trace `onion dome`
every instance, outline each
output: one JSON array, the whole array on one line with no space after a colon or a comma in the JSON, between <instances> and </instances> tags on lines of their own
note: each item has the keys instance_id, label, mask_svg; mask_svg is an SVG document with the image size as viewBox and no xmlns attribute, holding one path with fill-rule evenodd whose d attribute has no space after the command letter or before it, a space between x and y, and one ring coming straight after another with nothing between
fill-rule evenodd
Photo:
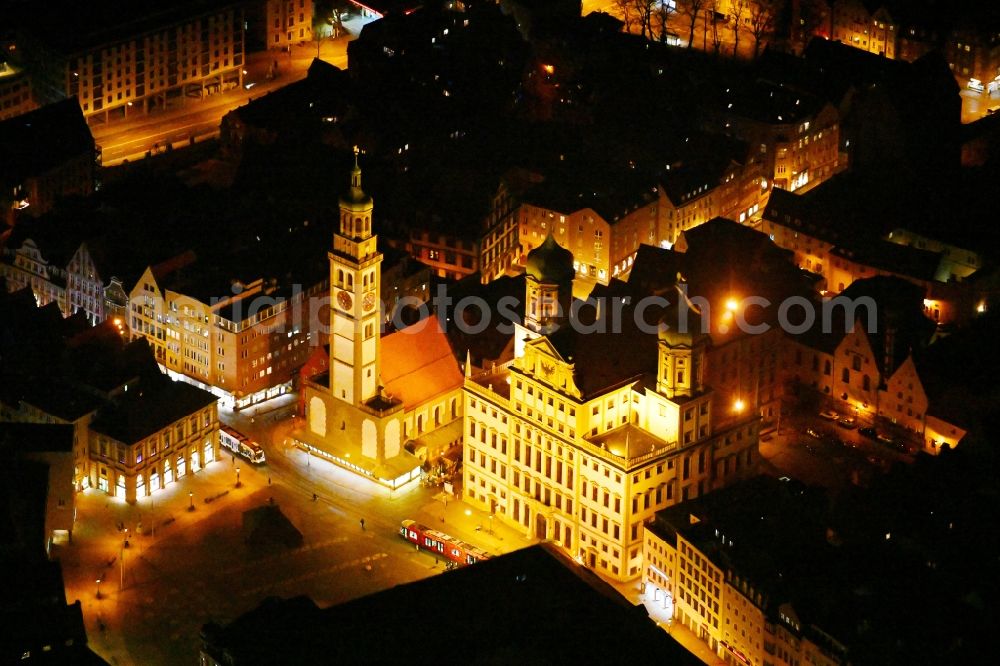
<instances>
[{"instance_id":1,"label":"onion dome","mask_svg":"<svg viewBox=\"0 0 1000 666\"><path fill-rule=\"evenodd\" d=\"M372 205L372 198L364 192L361 186L361 178L362 172L358 162L359 149L355 146L354 151L355 160L353 168L351 172L351 186L345 196L341 197L340 202L341 206L345 208L355 209L368 207Z\"/></svg>"},{"instance_id":2,"label":"onion dome","mask_svg":"<svg viewBox=\"0 0 1000 666\"><path fill-rule=\"evenodd\" d=\"M573 264L573 253L559 245L550 233L540 246L529 252L526 261L526 273L540 282L561 283L571 281L575 275Z\"/></svg>"}]
</instances>

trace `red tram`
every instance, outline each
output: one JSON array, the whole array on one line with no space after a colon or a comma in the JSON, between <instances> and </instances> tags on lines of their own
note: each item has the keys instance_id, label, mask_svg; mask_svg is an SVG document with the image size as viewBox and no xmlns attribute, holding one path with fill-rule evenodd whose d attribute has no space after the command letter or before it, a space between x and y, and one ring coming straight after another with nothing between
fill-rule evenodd
<instances>
[{"instance_id":1,"label":"red tram","mask_svg":"<svg viewBox=\"0 0 1000 666\"><path fill-rule=\"evenodd\" d=\"M412 520L404 520L401 525L400 536L420 548L439 555L460 566L471 564L490 558L489 554L483 550L425 526Z\"/></svg>"}]
</instances>

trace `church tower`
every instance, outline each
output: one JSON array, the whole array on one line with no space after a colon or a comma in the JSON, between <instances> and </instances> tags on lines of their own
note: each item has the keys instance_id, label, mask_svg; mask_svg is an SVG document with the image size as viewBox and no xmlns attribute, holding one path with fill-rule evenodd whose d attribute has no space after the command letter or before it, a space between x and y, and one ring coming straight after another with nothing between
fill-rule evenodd
<instances>
[{"instance_id":1,"label":"church tower","mask_svg":"<svg viewBox=\"0 0 1000 666\"><path fill-rule=\"evenodd\" d=\"M673 303L667 308L660 323L658 338L658 358L657 391L668 398L673 399L680 397L688 398L699 395L704 389L704 361L708 336L702 329L702 320L697 310L690 302L682 290L677 289Z\"/></svg>"},{"instance_id":2,"label":"church tower","mask_svg":"<svg viewBox=\"0 0 1000 666\"><path fill-rule=\"evenodd\" d=\"M537 334L546 335L553 333L569 319L572 296L573 279L575 275L572 253L559 245L550 233L541 245L530 252L526 260L526 282L525 327L530 331Z\"/></svg>"},{"instance_id":3,"label":"church tower","mask_svg":"<svg viewBox=\"0 0 1000 666\"><path fill-rule=\"evenodd\" d=\"M349 191L340 200L339 227L333 238L333 249L329 253L331 310L329 362L330 389L334 397L352 405L363 404L378 395L380 343L380 267L382 256L377 249L377 238L372 232L373 200L361 188L361 170L358 163L359 149L354 147L355 158Z\"/></svg>"}]
</instances>

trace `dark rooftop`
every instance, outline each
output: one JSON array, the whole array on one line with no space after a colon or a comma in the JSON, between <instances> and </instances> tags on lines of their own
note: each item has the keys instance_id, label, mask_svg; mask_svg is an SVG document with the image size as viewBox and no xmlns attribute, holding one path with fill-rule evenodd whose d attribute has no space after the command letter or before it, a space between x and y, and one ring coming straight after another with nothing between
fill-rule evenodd
<instances>
[{"instance_id":1,"label":"dark rooftop","mask_svg":"<svg viewBox=\"0 0 1000 666\"><path fill-rule=\"evenodd\" d=\"M76 97L57 102L0 122L0 183L7 185L20 183L27 178L43 174L71 159L83 156L93 157L95 148L94 141Z\"/></svg>"},{"instance_id":2,"label":"dark rooftop","mask_svg":"<svg viewBox=\"0 0 1000 666\"><path fill-rule=\"evenodd\" d=\"M30 423L0 423L0 450L6 445L9 451L30 453L35 452L72 452L73 448L74 425Z\"/></svg>"},{"instance_id":3,"label":"dark rooftop","mask_svg":"<svg viewBox=\"0 0 1000 666\"><path fill-rule=\"evenodd\" d=\"M48 0L43 12L33 3L26 3L17 22L52 49L67 55L98 46L138 37L200 15L218 11L239 4L236 0L175 0L165 3L155 0L131 0L125 3L108 0L92 0L84 4L73 0Z\"/></svg>"},{"instance_id":4,"label":"dark rooftop","mask_svg":"<svg viewBox=\"0 0 1000 666\"><path fill-rule=\"evenodd\" d=\"M187 383L164 378L159 382L141 385L135 390L128 392L115 404L103 408L90 426L93 431L127 444L133 444L216 402L217 398L214 394Z\"/></svg>"},{"instance_id":5,"label":"dark rooftop","mask_svg":"<svg viewBox=\"0 0 1000 666\"><path fill-rule=\"evenodd\" d=\"M269 601L225 627L204 626L205 652L235 666L251 664L304 663L319 660L342 663L386 663L399 660L401 646L428 646L428 640L449 655L462 655L463 661L474 664L519 663L620 663L625 655L655 655L656 662L669 665L701 663L649 619L642 607L635 607L597 576L549 545L538 545L322 610L305 597ZM418 655L412 658L421 662L427 657ZM430 613L419 609L439 609Z\"/></svg>"}]
</instances>

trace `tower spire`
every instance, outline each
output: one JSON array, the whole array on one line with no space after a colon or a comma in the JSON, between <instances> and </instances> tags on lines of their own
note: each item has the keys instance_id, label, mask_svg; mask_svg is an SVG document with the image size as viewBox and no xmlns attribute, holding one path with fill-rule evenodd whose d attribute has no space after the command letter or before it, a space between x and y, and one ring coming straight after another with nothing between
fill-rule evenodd
<instances>
[{"instance_id":1,"label":"tower spire","mask_svg":"<svg viewBox=\"0 0 1000 666\"><path fill-rule=\"evenodd\" d=\"M360 148L356 144L353 148L354 158L354 164L351 175L351 182L352 194L357 198L358 194L364 195L361 189L361 169L359 165L359 160Z\"/></svg>"}]
</instances>

